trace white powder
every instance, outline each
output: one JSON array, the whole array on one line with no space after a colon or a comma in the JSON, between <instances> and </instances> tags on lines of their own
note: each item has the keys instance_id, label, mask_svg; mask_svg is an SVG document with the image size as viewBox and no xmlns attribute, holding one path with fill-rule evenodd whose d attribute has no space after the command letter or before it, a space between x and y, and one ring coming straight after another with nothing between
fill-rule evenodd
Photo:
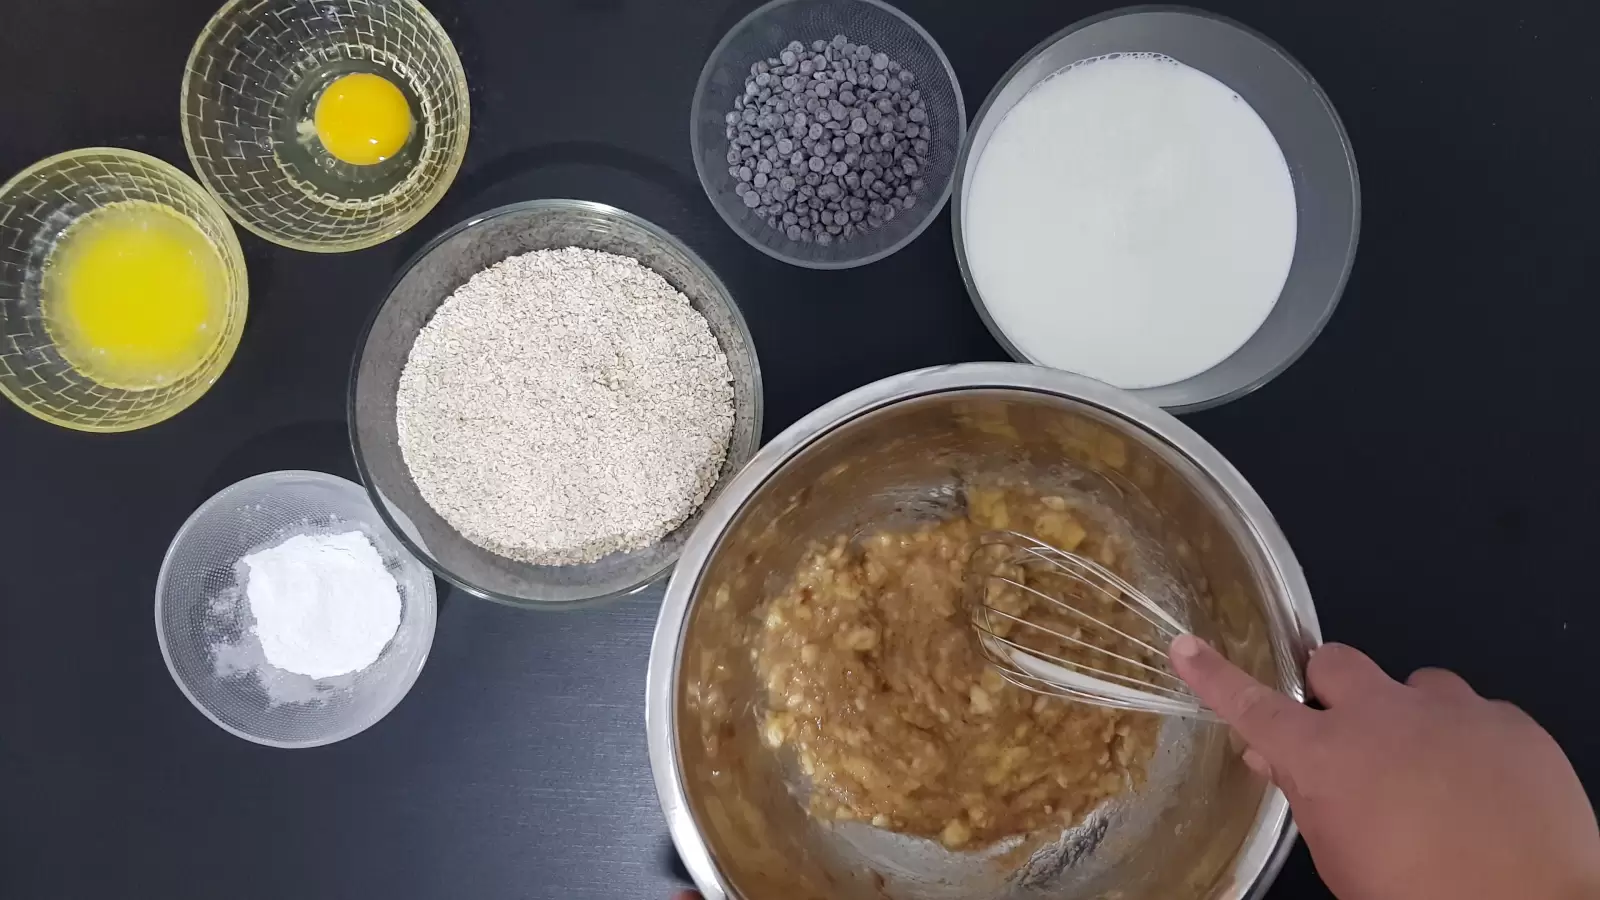
<instances>
[{"instance_id":1,"label":"white powder","mask_svg":"<svg viewBox=\"0 0 1600 900\"><path fill-rule=\"evenodd\" d=\"M247 571L246 596L264 656L274 667L315 678L326 678L357 671L373 664L399 628L401 606L398 584L369 540L359 531L331 535L298 535L270 548L246 556L242 561Z\"/></svg>"}]
</instances>

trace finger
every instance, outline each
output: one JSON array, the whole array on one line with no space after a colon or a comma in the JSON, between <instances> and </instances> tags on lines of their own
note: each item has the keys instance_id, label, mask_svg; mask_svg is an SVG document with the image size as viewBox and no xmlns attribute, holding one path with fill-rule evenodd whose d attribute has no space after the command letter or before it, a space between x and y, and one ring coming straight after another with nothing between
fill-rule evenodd
<instances>
[{"instance_id":1,"label":"finger","mask_svg":"<svg viewBox=\"0 0 1600 900\"><path fill-rule=\"evenodd\" d=\"M673 900L701 900L700 894L690 891L681 891L673 895Z\"/></svg>"},{"instance_id":2,"label":"finger","mask_svg":"<svg viewBox=\"0 0 1600 900\"><path fill-rule=\"evenodd\" d=\"M1303 795L1293 777L1286 767L1275 767L1260 753L1253 749L1247 749L1242 755L1242 762L1254 773L1277 786L1287 796L1292 808L1298 808L1303 801Z\"/></svg>"},{"instance_id":3,"label":"finger","mask_svg":"<svg viewBox=\"0 0 1600 900\"><path fill-rule=\"evenodd\" d=\"M1239 732L1240 736L1276 770L1281 769L1307 744L1318 714L1283 694L1260 683L1226 659L1208 644L1192 635L1182 635L1171 643L1171 657L1174 670L1189 685L1205 704Z\"/></svg>"},{"instance_id":4,"label":"finger","mask_svg":"<svg viewBox=\"0 0 1600 900\"><path fill-rule=\"evenodd\" d=\"M1242 755L1242 760L1247 767L1263 778L1269 780L1273 780L1273 773L1270 763L1257 751L1253 749L1246 749Z\"/></svg>"},{"instance_id":5,"label":"finger","mask_svg":"<svg viewBox=\"0 0 1600 900\"><path fill-rule=\"evenodd\" d=\"M1325 706L1332 708L1359 698L1372 695L1396 684L1370 657L1351 646L1330 642L1313 651L1307 666L1307 682L1312 692Z\"/></svg>"},{"instance_id":6,"label":"finger","mask_svg":"<svg viewBox=\"0 0 1600 900\"><path fill-rule=\"evenodd\" d=\"M1411 687L1434 696L1444 698L1469 699L1479 697L1476 692L1462 677L1451 671L1441 668L1424 668L1411 673L1406 683Z\"/></svg>"}]
</instances>

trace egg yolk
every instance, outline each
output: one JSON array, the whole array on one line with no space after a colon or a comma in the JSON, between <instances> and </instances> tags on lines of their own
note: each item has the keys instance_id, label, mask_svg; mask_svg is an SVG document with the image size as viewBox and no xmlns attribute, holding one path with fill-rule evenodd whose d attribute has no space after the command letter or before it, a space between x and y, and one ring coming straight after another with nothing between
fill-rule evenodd
<instances>
[{"instance_id":1,"label":"egg yolk","mask_svg":"<svg viewBox=\"0 0 1600 900\"><path fill-rule=\"evenodd\" d=\"M392 82L375 74L355 73L338 78L326 87L317 101L313 119L315 131L324 148L337 159L353 165L372 165L383 161L398 153L410 137L414 122L406 97Z\"/></svg>"}]
</instances>

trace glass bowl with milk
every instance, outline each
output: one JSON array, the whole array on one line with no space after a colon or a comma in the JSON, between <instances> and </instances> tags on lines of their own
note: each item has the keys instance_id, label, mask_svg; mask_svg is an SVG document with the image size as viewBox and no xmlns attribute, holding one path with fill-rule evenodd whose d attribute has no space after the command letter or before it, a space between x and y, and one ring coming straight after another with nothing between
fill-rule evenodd
<instances>
[{"instance_id":1,"label":"glass bowl with milk","mask_svg":"<svg viewBox=\"0 0 1600 900\"><path fill-rule=\"evenodd\" d=\"M979 110L957 166L953 220L955 247L968 290L985 324L1013 358L1095 377L1175 412L1202 409L1237 398L1269 381L1302 354L1332 315L1353 264L1359 229L1359 181L1348 138L1327 96L1304 69L1271 41L1219 15L1175 7L1142 7L1110 12L1070 26L1033 49L1004 77Z\"/></svg>"}]
</instances>

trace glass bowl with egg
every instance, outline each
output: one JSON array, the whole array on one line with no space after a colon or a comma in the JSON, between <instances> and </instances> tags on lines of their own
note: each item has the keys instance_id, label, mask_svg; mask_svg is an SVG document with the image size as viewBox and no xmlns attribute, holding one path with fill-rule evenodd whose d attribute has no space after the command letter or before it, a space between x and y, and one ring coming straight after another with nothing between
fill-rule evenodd
<instances>
[{"instance_id":1,"label":"glass bowl with egg","mask_svg":"<svg viewBox=\"0 0 1600 900\"><path fill-rule=\"evenodd\" d=\"M1329 98L1306 70L1268 38L1219 15L1177 7L1136 7L1104 13L1070 26L1033 48L1000 81L978 112L957 166L952 221L958 261L971 298L992 334L1015 359L1089 375L1172 411L1197 410L1230 401L1264 385L1302 355L1332 315L1353 266L1361 216L1359 181L1351 144Z\"/></svg>"},{"instance_id":2,"label":"glass bowl with egg","mask_svg":"<svg viewBox=\"0 0 1600 900\"><path fill-rule=\"evenodd\" d=\"M63 427L92 432L128 431L161 422L188 407L209 389L231 360L240 339L247 313L247 278L242 253L226 214L198 184L171 165L144 154L113 148L86 148L53 156L32 165L0 187L0 391L30 414Z\"/></svg>"},{"instance_id":3,"label":"glass bowl with egg","mask_svg":"<svg viewBox=\"0 0 1600 900\"><path fill-rule=\"evenodd\" d=\"M434 207L454 178L465 154L471 113L464 70L449 37L431 14L416 0L335 0L313 3L290 0L231 0L210 20L192 49L183 77L181 121L185 145L201 181L243 227L276 244L313 252L341 252L373 246L406 231Z\"/></svg>"}]
</instances>

